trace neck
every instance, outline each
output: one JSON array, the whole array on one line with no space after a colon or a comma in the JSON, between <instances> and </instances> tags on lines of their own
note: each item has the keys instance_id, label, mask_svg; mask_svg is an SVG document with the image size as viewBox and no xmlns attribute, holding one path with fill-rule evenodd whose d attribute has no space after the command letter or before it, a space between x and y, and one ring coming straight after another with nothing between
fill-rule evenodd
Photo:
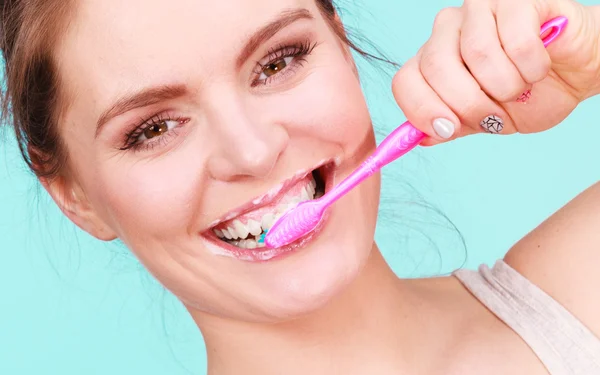
<instances>
[{"instance_id":1,"label":"neck","mask_svg":"<svg viewBox=\"0 0 600 375\"><path fill-rule=\"evenodd\" d=\"M414 323L417 303L405 282L400 281L387 264L374 243L368 263L359 276L344 292L318 311L292 321L274 324L254 324L194 317L199 323L206 344L210 374L250 374L363 373L386 373L374 371L377 366L392 366L397 369L407 367L406 361L413 354L414 348L406 337L418 337L420 328Z\"/></svg>"}]
</instances>

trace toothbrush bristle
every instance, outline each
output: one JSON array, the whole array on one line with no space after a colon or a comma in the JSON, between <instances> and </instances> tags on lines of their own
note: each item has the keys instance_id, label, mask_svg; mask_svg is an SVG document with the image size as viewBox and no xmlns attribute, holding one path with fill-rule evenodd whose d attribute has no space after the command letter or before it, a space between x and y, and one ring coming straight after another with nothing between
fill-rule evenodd
<instances>
[{"instance_id":1,"label":"toothbrush bristle","mask_svg":"<svg viewBox=\"0 0 600 375\"><path fill-rule=\"evenodd\" d=\"M260 244L264 243L265 241L266 234L268 233L268 230L265 230L264 233L263 232L257 242Z\"/></svg>"},{"instance_id":2,"label":"toothbrush bristle","mask_svg":"<svg viewBox=\"0 0 600 375\"><path fill-rule=\"evenodd\" d=\"M285 214L279 219L275 223L268 232L265 238L265 245L270 248L280 248L290 244L305 236L314 230L320 222L323 212L321 205L318 201L308 201L300 204Z\"/></svg>"}]
</instances>

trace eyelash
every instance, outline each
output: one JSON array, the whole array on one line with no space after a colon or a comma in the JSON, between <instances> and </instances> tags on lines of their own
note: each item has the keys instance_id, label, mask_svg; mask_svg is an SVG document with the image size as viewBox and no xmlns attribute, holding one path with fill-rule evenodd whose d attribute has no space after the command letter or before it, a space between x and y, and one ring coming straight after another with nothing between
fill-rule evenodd
<instances>
[{"instance_id":1,"label":"eyelash","mask_svg":"<svg viewBox=\"0 0 600 375\"><path fill-rule=\"evenodd\" d=\"M292 62L288 65L279 73L261 80L257 78L252 83L252 87L271 84L273 80L284 79L290 74L294 73L296 68L301 67L306 61L306 57L311 54L318 43L307 40L306 40L292 44L280 45L271 49L268 53L266 59L267 63L262 63L259 61L256 63L257 67L254 71L255 75L260 76L268 66L289 57L293 58Z\"/></svg>"},{"instance_id":2,"label":"eyelash","mask_svg":"<svg viewBox=\"0 0 600 375\"><path fill-rule=\"evenodd\" d=\"M163 145L167 142L169 137L176 136L180 126L188 122L189 119L178 117L168 113L164 114L157 114L147 119L144 119L130 131L125 134L124 146L119 149L123 151L128 150L134 151L147 150L153 149L158 145ZM313 43L309 40L299 42L285 45L280 45L268 51L266 59L267 63L256 62L256 67L253 73L259 78L267 67L286 58L292 57L294 59L280 72L264 79L254 79L251 84L252 88L261 85L268 85L279 79L285 79L289 74L293 74L297 68L302 66L306 61L306 56L310 55L318 43ZM149 140L138 142L137 140L149 127L160 124L169 121L177 121L179 124L174 128L168 131L163 135L159 136L153 141Z\"/></svg>"},{"instance_id":3,"label":"eyelash","mask_svg":"<svg viewBox=\"0 0 600 375\"><path fill-rule=\"evenodd\" d=\"M124 142L124 146L119 149L123 151L128 150L136 151L145 150L150 150L166 141L168 137L176 136L180 126L188 122L190 119L174 116L168 113L154 115L147 119L142 120L139 125L135 126L132 131L126 133ZM138 143L137 140L149 127L161 124L162 122L177 121L178 125L164 133L164 135L159 136L154 140L148 140Z\"/></svg>"}]
</instances>

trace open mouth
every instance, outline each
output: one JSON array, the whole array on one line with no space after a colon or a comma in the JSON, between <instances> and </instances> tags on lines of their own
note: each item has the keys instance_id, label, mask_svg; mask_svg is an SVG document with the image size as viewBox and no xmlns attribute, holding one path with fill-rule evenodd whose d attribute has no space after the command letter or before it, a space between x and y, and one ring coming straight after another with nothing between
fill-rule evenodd
<instances>
[{"instance_id":1,"label":"open mouth","mask_svg":"<svg viewBox=\"0 0 600 375\"><path fill-rule=\"evenodd\" d=\"M333 168L333 163L326 163L313 170L297 174L292 178L263 196L255 199L237 213L231 214L210 228L208 235L224 248L243 249L258 251L266 250L263 238L266 233L278 219L290 209L302 202L320 198L324 195L328 184L329 177Z\"/></svg>"}]
</instances>

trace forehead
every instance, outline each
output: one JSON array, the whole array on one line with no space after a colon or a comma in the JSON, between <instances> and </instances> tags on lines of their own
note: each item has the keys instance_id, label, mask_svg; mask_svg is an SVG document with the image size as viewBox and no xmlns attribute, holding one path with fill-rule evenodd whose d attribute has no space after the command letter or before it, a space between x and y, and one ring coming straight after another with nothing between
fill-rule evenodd
<instances>
[{"instance_id":1,"label":"forehead","mask_svg":"<svg viewBox=\"0 0 600 375\"><path fill-rule=\"evenodd\" d=\"M138 85L171 83L182 77L202 76L202 71L210 66L205 62L213 62L235 56L246 39L256 30L272 20L284 11L301 8L309 9L316 16L317 9L314 0L138 0L83 0L78 3L77 11L66 34L56 52L62 74L73 95L79 99L94 98L95 104L124 90L136 89ZM85 98L79 97L85 91Z\"/></svg>"}]
</instances>

